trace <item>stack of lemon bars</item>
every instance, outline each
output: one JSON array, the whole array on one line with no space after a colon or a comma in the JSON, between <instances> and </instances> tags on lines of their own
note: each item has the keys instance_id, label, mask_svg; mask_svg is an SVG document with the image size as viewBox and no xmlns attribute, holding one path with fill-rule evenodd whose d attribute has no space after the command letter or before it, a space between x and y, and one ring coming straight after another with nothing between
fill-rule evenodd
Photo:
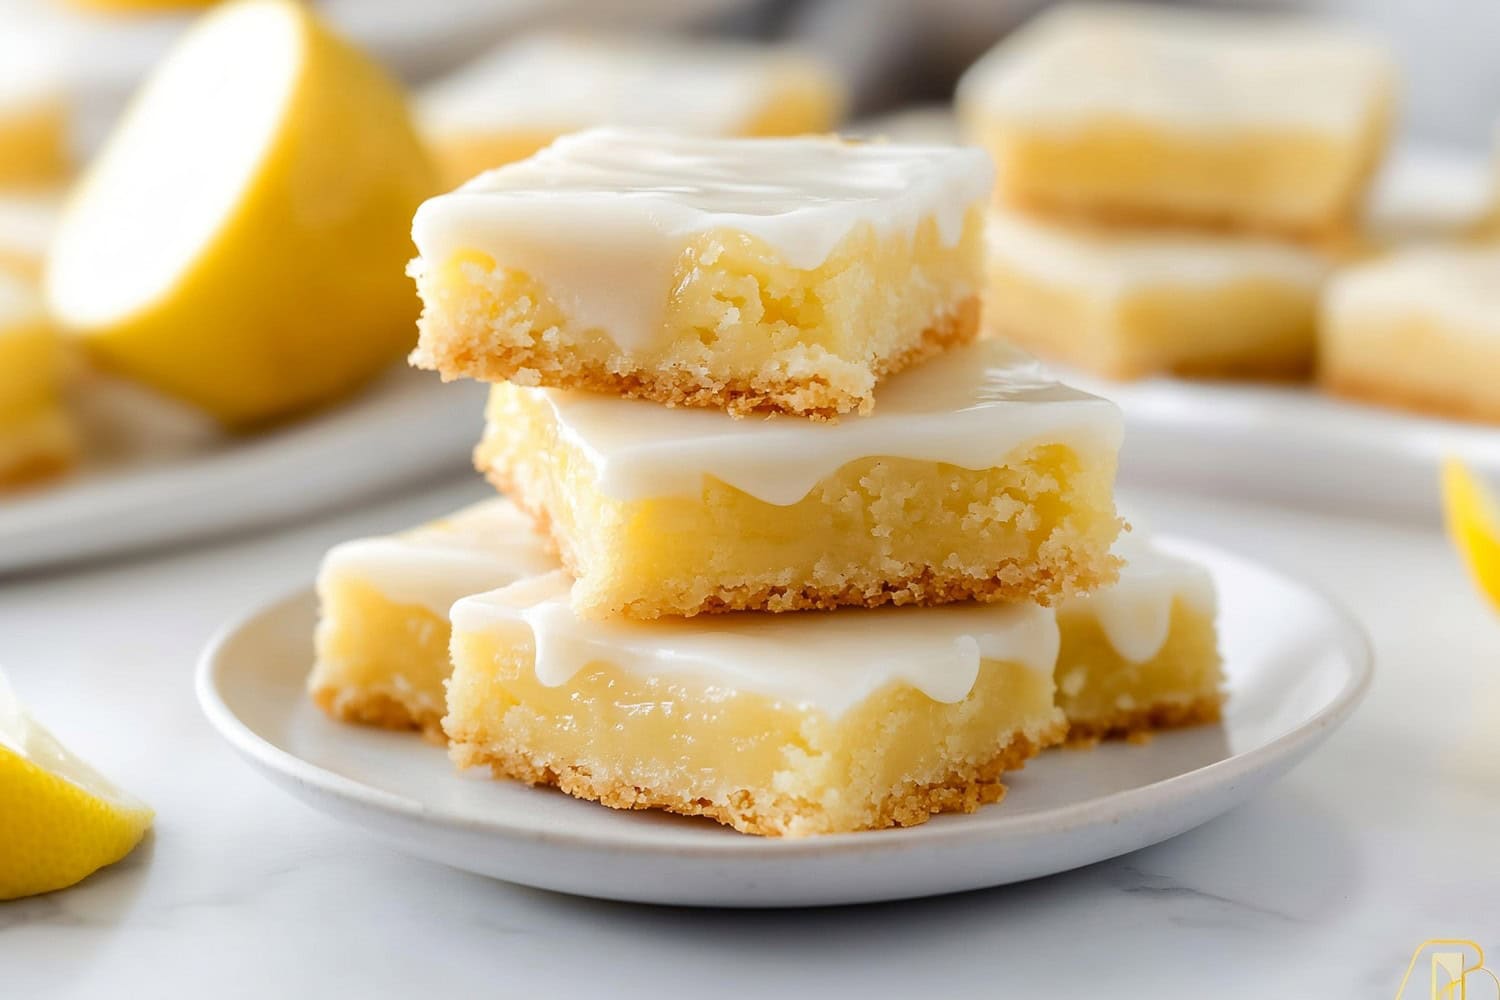
<instances>
[{"instance_id":1,"label":"stack of lemon bars","mask_svg":"<svg viewBox=\"0 0 1500 1000\"><path fill-rule=\"evenodd\" d=\"M414 365L492 384L476 465L504 495L399 535L348 542L329 552L320 575L321 618L310 694L334 718L422 732L446 744L455 763L617 807L706 816L746 833L791 836L905 826L1001 799L1003 776L1046 747L1217 719L1222 693L1209 575L1134 538L1122 549L1112 491L1122 422L1113 404L1057 383L1011 345L980 337L979 297L992 166L981 150L808 139L687 138L652 131L599 129L576 133L425 203L415 218L413 275L424 304Z\"/></svg>"}]
</instances>

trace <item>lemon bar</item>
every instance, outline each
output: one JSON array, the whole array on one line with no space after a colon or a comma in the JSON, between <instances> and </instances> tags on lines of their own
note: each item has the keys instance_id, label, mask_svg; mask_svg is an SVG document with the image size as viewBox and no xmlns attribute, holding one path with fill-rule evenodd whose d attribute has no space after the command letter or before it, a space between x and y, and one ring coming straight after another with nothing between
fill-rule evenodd
<instances>
[{"instance_id":1,"label":"lemon bar","mask_svg":"<svg viewBox=\"0 0 1500 1000\"><path fill-rule=\"evenodd\" d=\"M4 31L0 31L0 187L34 187L54 184L66 177L70 167L67 102L59 55L54 49L56 40L46 33L26 29L26 22L7 16Z\"/></svg>"},{"instance_id":2,"label":"lemon bar","mask_svg":"<svg viewBox=\"0 0 1500 1000\"><path fill-rule=\"evenodd\" d=\"M444 708L444 684L449 672L449 608L460 598L558 568L555 558L524 516L503 498L470 506L446 518L400 534L354 540L336 546L325 557L317 581L321 615L316 634L316 659L308 684L311 697L324 711L341 720L401 729L418 729L437 737Z\"/></svg>"},{"instance_id":3,"label":"lemon bar","mask_svg":"<svg viewBox=\"0 0 1500 1000\"><path fill-rule=\"evenodd\" d=\"M495 775L549 786L617 808L653 808L710 817L748 834L792 836L919 824L940 811L969 811L1003 796L1002 774L1062 737L1067 725L1053 701L1057 627L1051 610L1032 605L956 605L938 608L849 609L827 614L743 614L650 622L585 619L571 604L569 577L560 572L461 600L453 607L453 668L444 723L452 756L461 766L488 765Z\"/></svg>"},{"instance_id":4,"label":"lemon bar","mask_svg":"<svg viewBox=\"0 0 1500 1000\"><path fill-rule=\"evenodd\" d=\"M1177 9L1131 4L1079 4L1056 7L995 48L965 74L958 91L959 112L970 135L990 150L997 164L999 196L1008 203L1098 219L1226 225L1310 236L1341 232L1353 221L1371 173L1379 158L1391 115L1393 72L1383 50L1361 36L1315 22L1263 14Z\"/></svg>"},{"instance_id":5,"label":"lemon bar","mask_svg":"<svg viewBox=\"0 0 1500 1000\"><path fill-rule=\"evenodd\" d=\"M773 416L739 420L711 410L673 411L650 403L580 392L498 384L492 388L486 429L475 462L488 477L546 524L579 583L574 598L581 612L597 618L621 613L638 618L734 610L790 611L847 605L932 604L976 598L987 601L1042 600L1094 588L1114 578L1115 561L1108 551L1119 529L1111 495L1122 422L1113 404L1050 381L1029 357L998 341L980 341L941 355L884 385L874 414L827 424Z\"/></svg>"},{"instance_id":6,"label":"lemon bar","mask_svg":"<svg viewBox=\"0 0 1500 1000\"><path fill-rule=\"evenodd\" d=\"M1204 568L1130 537L1116 549L1126 559L1117 582L1094 593L1066 599L1057 606L1060 643L1056 674L1058 704L1069 720L1069 742L1084 742L1218 720L1223 697L1223 677L1216 630L1216 597L1212 579Z\"/></svg>"},{"instance_id":7,"label":"lemon bar","mask_svg":"<svg viewBox=\"0 0 1500 1000\"><path fill-rule=\"evenodd\" d=\"M1319 293L1331 265L1323 254L1297 245L1248 236L1163 230L1126 230L1044 222L1001 210L992 214L987 230L987 282L984 313L984 328L1044 357L1115 378L1134 378L1160 372L1222 376L1289 376L1310 374L1314 359Z\"/></svg>"},{"instance_id":8,"label":"lemon bar","mask_svg":"<svg viewBox=\"0 0 1500 1000\"><path fill-rule=\"evenodd\" d=\"M871 408L876 381L942 348L971 338L977 330L984 205L992 171L982 151L961 148L848 143L829 138L703 139L639 130L598 129L565 137L531 158L482 175L459 189L424 203L412 230L421 255L412 268L424 306L413 363L445 376L592 390L742 413L763 409L824 417Z\"/></svg>"},{"instance_id":9,"label":"lemon bar","mask_svg":"<svg viewBox=\"0 0 1500 1000\"><path fill-rule=\"evenodd\" d=\"M593 36L547 32L510 42L427 88L418 98L419 124L448 182L456 185L483 171L528 157L564 134L604 125L657 127L699 136L769 136L827 132L838 122L846 100L842 84L831 71L811 55L792 48L695 39Z\"/></svg>"},{"instance_id":10,"label":"lemon bar","mask_svg":"<svg viewBox=\"0 0 1500 1000\"><path fill-rule=\"evenodd\" d=\"M0 490L55 475L72 464L77 452L76 432L60 398L65 368L65 353L55 328L46 315L38 293L21 278L0 269Z\"/></svg>"},{"instance_id":11,"label":"lemon bar","mask_svg":"<svg viewBox=\"0 0 1500 1000\"><path fill-rule=\"evenodd\" d=\"M1330 282L1323 304L1319 346L1319 377L1330 390L1343 395L1442 415L1493 422L1500 421L1500 394L1496 393L1495 373L1500 370L1500 248L1424 247L1399 252L1343 271Z\"/></svg>"}]
</instances>

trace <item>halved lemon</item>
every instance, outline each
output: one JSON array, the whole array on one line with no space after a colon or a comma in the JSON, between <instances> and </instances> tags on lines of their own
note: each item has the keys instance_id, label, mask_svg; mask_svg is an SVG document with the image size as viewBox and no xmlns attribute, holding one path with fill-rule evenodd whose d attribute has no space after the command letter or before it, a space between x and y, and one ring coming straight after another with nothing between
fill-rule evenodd
<instances>
[{"instance_id":1,"label":"halved lemon","mask_svg":"<svg viewBox=\"0 0 1500 1000\"><path fill-rule=\"evenodd\" d=\"M10 899L65 888L129 854L149 828L155 815L149 807L121 790L65 748L22 709L4 675L0 674L0 815L0 899Z\"/></svg>"},{"instance_id":2,"label":"halved lemon","mask_svg":"<svg viewBox=\"0 0 1500 1000\"><path fill-rule=\"evenodd\" d=\"M1442 490L1447 528L1451 538L1463 557L1477 586L1495 608L1500 611L1500 505L1491 491L1458 459L1447 459L1442 470Z\"/></svg>"},{"instance_id":3,"label":"halved lemon","mask_svg":"<svg viewBox=\"0 0 1500 1000\"><path fill-rule=\"evenodd\" d=\"M414 342L418 300L405 274L412 212L439 185L414 129L400 88L373 62L327 30L306 5L292 0L235 0L202 17L152 75L70 200L52 245L44 282L49 304L63 325L78 335L101 364L204 409L230 426L245 426L288 414L346 393L404 354Z\"/></svg>"}]
</instances>

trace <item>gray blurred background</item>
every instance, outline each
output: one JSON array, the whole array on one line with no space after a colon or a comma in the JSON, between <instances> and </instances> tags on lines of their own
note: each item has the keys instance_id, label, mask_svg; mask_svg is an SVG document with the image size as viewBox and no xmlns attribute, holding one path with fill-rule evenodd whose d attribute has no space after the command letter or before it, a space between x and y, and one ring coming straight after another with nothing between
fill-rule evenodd
<instances>
[{"instance_id":1,"label":"gray blurred background","mask_svg":"<svg viewBox=\"0 0 1500 1000\"><path fill-rule=\"evenodd\" d=\"M857 115L946 100L959 73L987 47L1043 6L1042 0L420 0L319 0L316 5L347 33L373 51L409 82L418 83L450 69L514 33L557 23L621 26L772 39L797 38L819 51L845 74L855 93ZM1218 6L1303 11L1357 24L1386 40L1404 71L1401 138L1425 144L1477 150L1488 147L1500 109L1500 0L1264 0L1254 3L1207 0ZM194 13L100 13L57 0L0 0L0 31L55 50L66 63L80 102L79 143L86 149L101 135L129 92Z\"/></svg>"}]
</instances>

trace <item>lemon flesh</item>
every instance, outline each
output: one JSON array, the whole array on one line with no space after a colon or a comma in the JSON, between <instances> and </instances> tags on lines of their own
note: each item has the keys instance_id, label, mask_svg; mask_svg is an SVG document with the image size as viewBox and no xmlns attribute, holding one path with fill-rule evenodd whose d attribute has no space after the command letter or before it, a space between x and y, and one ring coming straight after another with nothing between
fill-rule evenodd
<instances>
[{"instance_id":1,"label":"lemon flesh","mask_svg":"<svg viewBox=\"0 0 1500 1000\"><path fill-rule=\"evenodd\" d=\"M5 678L0 674L0 815L0 899L11 899L64 888L130 853L151 825L154 813L146 805L123 792L88 765L67 751L53 736L24 712Z\"/></svg>"},{"instance_id":2,"label":"lemon flesh","mask_svg":"<svg viewBox=\"0 0 1500 1000\"><path fill-rule=\"evenodd\" d=\"M232 427L278 418L346 393L404 354L414 344L418 303L403 270L410 255L409 223L416 206L438 188L435 174L412 125L402 93L371 61L326 30L304 5L288 0L235 0L202 18L147 82L64 211L44 281L50 307L102 365L200 407Z\"/></svg>"},{"instance_id":3,"label":"lemon flesh","mask_svg":"<svg viewBox=\"0 0 1500 1000\"><path fill-rule=\"evenodd\" d=\"M1494 608L1500 611L1500 506L1491 492L1463 463L1455 459L1448 459L1442 471L1442 489L1446 523L1450 537L1464 559L1476 584Z\"/></svg>"}]
</instances>

